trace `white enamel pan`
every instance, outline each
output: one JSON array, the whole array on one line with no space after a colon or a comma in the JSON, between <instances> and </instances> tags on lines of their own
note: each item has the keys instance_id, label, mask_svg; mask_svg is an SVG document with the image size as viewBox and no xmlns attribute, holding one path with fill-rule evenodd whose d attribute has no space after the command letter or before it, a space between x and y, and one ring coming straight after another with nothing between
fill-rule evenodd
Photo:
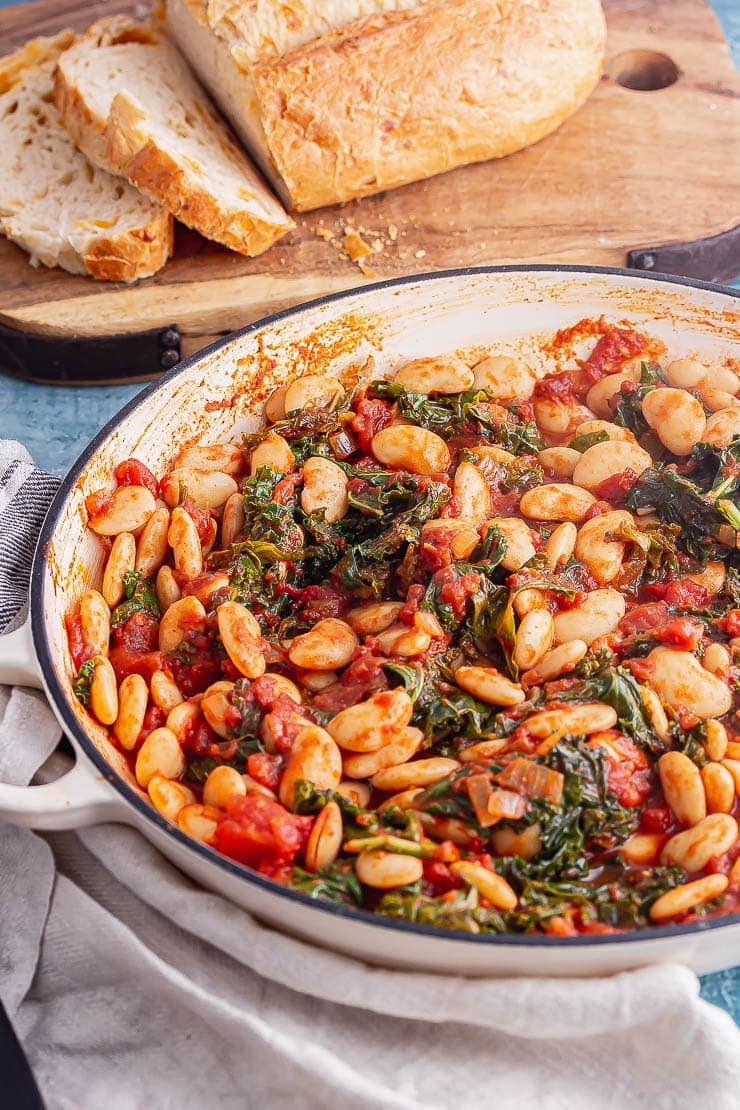
<instances>
[{"instance_id":1,"label":"white enamel pan","mask_svg":"<svg viewBox=\"0 0 740 1110\"><path fill-rule=\"evenodd\" d=\"M629 321L662 337L672 358L695 353L720 359L738 351L740 316L736 292L696 282L610 270L543 266L460 270L380 283L294 308L254 324L203 350L142 391L92 442L73 467L52 504L40 536L32 572L29 625L0 640L0 681L42 687L73 747L77 761L70 772L52 784L24 788L0 785L0 819L39 829L68 829L105 820L132 824L176 866L202 884L284 931L373 963L412 969L471 975L602 975L659 961L681 961L703 974L740 961L740 914L699 923L638 930L626 934L560 938L533 936L482 936L417 926L314 900L253 873L187 837L152 808L101 727L94 723L75 699L63 618L81 592L101 583L103 548L85 528L84 497L108 483L115 464L133 455L161 474L185 442L213 442L234 437L234 429L257 428L265 395L297 373L330 371L348 379L370 357L378 373L410 358L479 348L520 355L536 368L545 366L541 345L558 329L589 315Z\"/></svg>"}]
</instances>

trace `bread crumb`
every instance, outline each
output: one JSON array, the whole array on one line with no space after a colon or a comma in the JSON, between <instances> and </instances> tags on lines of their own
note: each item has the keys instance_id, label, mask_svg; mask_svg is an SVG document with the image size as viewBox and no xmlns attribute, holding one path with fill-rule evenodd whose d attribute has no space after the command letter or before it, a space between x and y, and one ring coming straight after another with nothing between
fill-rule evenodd
<instances>
[{"instance_id":1,"label":"bread crumb","mask_svg":"<svg viewBox=\"0 0 740 1110\"><path fill-rule=\"evenodd\" d=\"M333 237L333 232L329 229L321 226L315 228L314 232L316 236L326 241L331 241Z\"/></svg>"},{"instance_id":2,"label":"bread crumb","mask_svg":"<svg viewBox=\"0 0 740 1110\"><path fill-rule=\"evenodd\" d=\"M372 252L372 247L364 240L356 229L352 228L346 228L344 239L344 250L347 255L352 261L357 262Z\"/></svg>"},{"instance_id":3,"label":"bread crumb","mask_svg":"<svg viewBox=\"0 0 740 1110\"><path fill-rule=\"evenodd\" d=\"M363 261L359 259L358 264L359 268L365 277L369 279L376 279L379 277L378 273L371 268Z\"/></svg>"},{"instance_id":4,"label":"bread crumb","mask_svg":"<svg viewBox=\"0 0 740 1110\"><path fill-rule=\"evenodd\" d=\"M397 241L398 235L398 227L394 223L390 223L387 228L389 239L393 242Z\"/></svg>"},{"instance_id":5,"label":"bread crumb","mask_svg":"<svg viewBox=\"0 0 740 1110\"><path fill-rule=\"evenodd\" d=\"M426 255L426 250L422 249L415 251L414 257L418 259L424 258Z\"/></svg>"}]
</instances>

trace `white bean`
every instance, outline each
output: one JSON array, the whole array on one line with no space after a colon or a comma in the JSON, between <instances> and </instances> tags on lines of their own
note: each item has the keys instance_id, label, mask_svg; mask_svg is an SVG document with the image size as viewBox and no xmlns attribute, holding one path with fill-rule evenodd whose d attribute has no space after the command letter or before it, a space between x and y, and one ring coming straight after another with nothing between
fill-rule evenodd
<instances>
[{"instance_id":1,"label":"white bean","mask_svg":"<svg viewBox=\"0 0 740 1110\"><path fill-rule=\"evenodd\" d=\"M243 496L239 493L234 493L227 501L224 507L221 529L221 547L226 548L237 542L244 526L245 514Z\"/></svg>"},{"instance_id":2,"label":"white bean","mask_svg":"<svg viewBox=\"0 0 740 1110\"><path fill-rule=\"evenodd\" d=\"M540 429L547 435L561 437L572 436L577 426L594 415L592 411L576 401L568 403L543 397L536 397L533 404L535 419Z\"/></svg>"},{"instance_id":3,"label":"white bean","mask_svg":"<svg viewBox=\"0 0 740 1110\"><path fill-rule=\"evenodd\" d=\"M201 630L205 628L206 620L206 612L201 602L191 595L183 597L171 605L164 614L159 626L159 649L164 652L173 652L179 646L187 631L194 628Z\"/></svg>"},{"instance_id":4,"label":"white bean","mask_svg":"<svg viewBox=\"0 0 740 1110\"><path fill-rule=\"evenodd\" d=\"M521 670L527 670L535 666L544 656L549 651L553 641L555 628L553 618L547 610L533 610L523 616L516 633L515 644L513 655L514 662Z\"/></svg>"},{"instance_id":5,"label":"white bean","mask_svg":"<svg viewBox=\"0 0 740 1110\"><path fill-rule=\"evenodd\" d=\"M669 387L663 387L648 392L642 401L642 412L650 427L654 429L664 446L675 455L684 456L689 454L696 443L700 442L703 438L707 423L702 404L686 390Z\"/></svg>"},{"instance_id":6,"label":"white bean","mask_svg":"<svg viewBox=\"0 0 740 1110\"><path fill-rule=\"evenodd\" d=\"M715 874L706 876L692 882L676 886L659 897L650 907L650 918L656 922L662 922L713 900L721 895L728 888L729 882L727 875Z\"/></svg>"},{"instance_id":7,"label":"white bean","mask_svg":"<svg viewBox=\"0 0 740 1110\"><path fill-rule=\"evenodd\" d=\"M364 701L340 711L327 725L327 730L332 737L343 749L360 752L374 751L389 743L409 724L413 711L413 702L407 693L400 688L377 692Z\"/></svg>"},{"instance_id":8,"label":"white bean","mask_svg":"<svg viewBox=\"0 0 740 1110\"><path fill-rule=\"evenodd\" d=\"M416 787L425 787L446 777L459 768L460 764L457 760L441 757L431 757L384 769L376 773L371 780L373 787L386 792L397 792Z\"/></svg>"},{"instance_id":9,"label":"white bean","mask_svg":"<svg viewBox=\"0 0 740 1110\"><path fill-rule=\"evenodd\" d=\"M95 655L93 659L94 668L90 685L90 708L97 719L103 724L107 726L113 725L118 715L118 689L115 673L111 664L108 659L101 655Z\"/></svg>"},{"instance_id":10,"label":"white bean","mask_svg":"<svg viewBox=\"0 0 740 1110\"><path fill-rule=\"evenodd\" d=\"M286 414L285 407L285 398L288 388L288 383L275 389L270 395L265 404L265 417L271 424L284 419Z\"/></svg>"},{"instance_id":11,"label":"white bean","mask_svg":"<svg viewBox=\"0 0 740 1110\"><path fill-rule=\"evenodd\" d=\"M712 643L705 650L702 660L702 664L707 671L718 676L724 676L729 674L731 666L731 659L730 654L726 647L719 643Z\"/></svg>"},{"instance_id":12,"label":"white bean","mask_svg":"<svg viewBox=\"0 0 740 1110\"><path fill-rule=\"evenodd\" d=\"M153 703L158 707L168 713L184 700L182 695L176 684L169 674L161 670L153 671L151 682L151 694Z\"/></svg>"},{"instance_id":13,"label":"white bean","mask_svg":"<svg viewBox=\"0 0 740 1110\"><path fill-rule=\"evenodd\" d=\"M559 482L569 481L581 457L581 453L566 446L556 446L543 449L538 454L538 458L543 467L551 471Z\"/></svg>"},{"instance_id":14,"label":"white bean","mask_svg":"<svg viewBox=\"0 0 740 1110\"><path fill-rule=\"evenodd\" d=\"M182 750L175 734L166 727L160 727L148 734L138 752L135 767L136 780L145 789L156 774L168 779L177 779L183 774L186 764Z\"/></svg>"},{"instance_id":15,"label":"white bean","mask_svg":"<svg viewBox=\"0 0 740 1110\"><path fill-rule=\"evenodd\" d=\"M458 517L467 520L475 525L479 525L490 515L491 507L491 496L489 487L480 471L473 463L465 461L458 466L454 480L453 491L458 507Z\"/></svg>"},{"instance_id":16,"label":"white bean","mask_svg":"<svg viewBox=\"0 0 740 1110\"><path fill-rule=\"evenodd\" d=\"M457 669L454 676L456 684L476 698L489 704L504 706L514 706L525 700L525 694L521 687L512 682L493 667L469 666L464 666Z\"/></svg>"},{"instance_id":17,"label":"white bean","mask_svg":"<svg viewBox=\"0 0 740 1110\"><path fill-rule=\"evenodd\" d=\"M131 485L119 487L110 494L108 501L101 510L91 516L88 521L88 526L96 533L107 536L114 536L122 532L134 533L144 526L156 507L155 498L146 487Z\"/></svg>"},{"instance_id":18,"label":"white bean","mask_svg":"<svg viewBox=\"0 0 740 1110\"><path fill-rule=\"evenodd\" d=\"M538 685L556 678L562 674L571 671L587 652L587 645L583 640L575 639L550 650L537 665L524 673L521 677L522 685L527 686Z\"/></svg>"},{"instance_id":19,"label":"white bean","mask_svg":"<svg viewBox=\"0 0 740 1110\"><path fill-rule=\"evenodd\" d=\"M523 363L506 356L490 356L473 367L473 384L475 388L485 390L497 400L505 402L517 399L528 399L532 394L537 379L535 373Z\"/></svg>"},{"instance_id":20,"label":"white bean","mask_svg":"<svg viewBox=\"0 0 740 1110\"><path fill-rule=\"evenodd\" d=\"M79 614L83 641L89 646L96 655L107 656L109 652L110 628L110 619L111 615L109 607L103 596L95 590L90 590L81 596L79 607Z\"/></svg>"},{"instance_id":21,"label":"white bean","mask_svg":"<svg viewBox=\"0 0 740 1110\"><path fill-rule=\"evenodd\" d=\"M305 860L307 871L318 872L333 865L340 853L343 836L343 823L341 809L335 801L330 800L322 809L316 817L305 850Z\"/></svg>"},{"instance_id":22,"label":"white bean","mask_svg":"<svg viewBox=\"0 0 740 1110\"><path fill-rule=\"evenodd\" d=\"M406 762L416 753L423 743L424 735L418 728L408 726L401 731L398 737L378 750L350 755L344 759L344 774L355 779L368 779L382 769Z\"/></svg>"},{"instance_id":23,"label":"white bean","mask_svg":"<svg viewBox=\"0 0 740 1110\"><path fill-rule=\"evenodd\" d=\"M230 660L240 673L251 679L257 678L264 674L266 669L266 661L262 646L262 636L260 627L255 617L246 607L235 601L227 601L217 607L217 619L219 635Z\"/></svg>"},{"instance_id":24,"label":"white bean","mask_svg":"<svg viewBox=\"0 0 740 1110\"><path fill-rule=\"evenodd\" d=\"M585 421L576 428L576 436L583 436L598 433L606 434L609 440L616 440L625 441L633 443L636 442L634 434L630 430L603 419L594 419Z\"/></svg>"},{"instance_id":25,"label":"white bean","mask_svg":"<svg viewBox=\"0 0 740 1110\"><path fill-rule=\"evenodd\" d=\"M330 376L318 375L303 375L288 385L284 397L284 411L286 415L307 408L334 408L344 395L344 390L341 384L337 379Z\"/></svg>"},{"instance_id":26,"label":"white bean","mask_svg":"<svg viewBox=\"0 0 740 1110\"><path fill-rule=\"evenodd\" d=\"M157 811L169 820L174 822L180 812L185 806L194 804L196 800L194 792L184 784L157 774L151 777L147 785L147 792L152 803Z\"/></svg>"},{"instance_id":27,"label":"white bean","mask_svg":"<svg viewBox=\"0 0 740 1110\"><path fill-rule=\"evenodd\" d=\"M521 518L511 517L495 517L486 522L484 536L491 527L496 527L502 533L505 543L505 555L500 564L507 570L514 571L519 569L535 555L536 551L529 526Z\"/></svg>"},{"instance_id":28,"label":"white bean","mask_svg":"<svg viewBox=\"0 0 740 1110\"><path fill-rule=\"evenodd\" d=\"M377 602L363 605L349 611L346 616L346 621L358 636L375 635L383 631L395 623L403 606L403 602Z\"/></svg>"},{"instance_id":29,"label":"white bean","mask_svg":"<svg viewBox=\"0 0 740 1110\"><path fill-rule=\"evenodd\" d=\"M566 521L556 527L551 534L546 542L544 550L550 564L553 569L557 568L559 564L564 563L573 555L578 532L574 522Z\"/></svg>"},{"instance_id":30,"label":"white bean","mask_svg":"<svg viewBox=\"0 0 740 1110\"><path fill-rule=\"evenodd\" d=\"M207 775L203 790L203 802L207 805L222 809L226 808L231 798L235 796L246 796L247 788L243 778L234 767L223 765L215 768Z\"/></svg>"},{"instance_id":31,"label":"white bean","mask_svg":"<svg viewBox=\"0 0 740 1110\"><path fill-rule=\"evenodd\" d=\"M586 404L599 417L607 419L612 415L621 398L621 385L626 382L639 382L641 375L640 365L624 366L621 371L604 377L590 388L586 396Z\"/></svg>"},{"instance_id":32,"label":"white bean","mask_svg":"<svg viewBox=\"0 0 740 1110\"><path fill-rule=\"evenodd\" d=\"M236 481L228 474L217 471L201 471L184 467L171 470L161 482L162 493L167 506L172 509L179 505L183 499L183 492L199 507L206 509L218 509L238 490Z\"/></svg>"},{"instance_id":33,"label":"white bean","mask_svg":"<svg viewBox=\"0 0 740 1110\"><path fill-rule=\"evenodd\" d=\"M342 519L348 511L348 496L347 492L348 480L344 471L334 461L318 456L314 456L307 459L304 465L304 484L301 494L301 505L304 511L309 514L323 510L325 521L331 523Z\"/></svg>"},{"instance_id":34,"label":"white bean","mask_svg":"<svg viewBox=\"0 0 740 1110\"><path fill-rule=\"evenodd\" d=\"M359 643L357 636L347 622L334 618L326 618L317 622L312 629L293 640L288 653L290 661L295 665L306 670L328 671L343 667L349 664Z\"/></svg>"},{"instance_id":35,"label":"white bean","mask_svg":"<svg viewBox=\"0 0 740 1110\"><path fill-rule=\"evenodd\" d=\"M704 441L720 447L726 447L730 445L734 437L740 435L740 409L737 405L729 408L720 410L714 413L707 420L705 433L703 437Z\"/></svg>"},{"instance_id":36,"label":"white bean","mask_svg":"<svg viewBox=\"0 0 740 1110\"><path fill-rule=\"evenodd\" d=\"M555 735L586 735L611 729L617 724L617 712L610 706L596 702L536 712L525 720L523 727L527 734L541 740L546 740Z\"/></svg>"},{"instance_id":37,"label":"white bean","mask_svg":"<svg viewBox=\"0 0 740 1110\"><path fill-rule=\"evenodd\" d=\"M101 589L102 595L108 606L112 609L120 603L124 596L123 576L134 570L136 555L136 542L132 534L127 532L121 532L114 538L106 565Z\"/></svg>"},{"instance_id":38,"label":"white bean","mask_svg":"<svg viewBox=\"0 0 740 1110\"><path fill-rule=\"evenodd\" d=\"M416 474L429 475L446 471L450 464L450 454L446 444L441 437L426 429L412 425L397 424L384 428L373 436L371 447L373 455L382 463L391 467L406 470Z\"/></svg>"},{"instance_id":39,"label":"white bean","mask_svg":"<svg viewBox=\"0 0 740 1110\"><path fill-rule=\"evenodd\" d=\"M380 650L385 656L397 656L403 658L412 658L425 653L431 645L431 635L422 628L412 627L399 623L378 634L377 639Z\"/></svg>"},{"instance_id":40,"label":"white bean","mask_svg":"<svg viewBox=\"0 0 740 1110\"><path fill-rule=\"evenodd\" d=\"M224 680L220 680L208 687L202 696L199 708L211 728L220 736L225 739L229 738L230 727L227 721L233 708L231 698L234 688L234 683ZM267 714L263 721L263 726L271 715Z\"/></svg>"},{"instance_id":41,"label":"white bean","mask_svg":"<svg viewBox=\"0 0 740 1110\"><path fill-rule=\"evenodd\" d=\"M261 467L268 467L280 474L292 473L295 468L295 458L286 440L274 431L270 431L258 446L252 451L250 459L250 474L254 476Z\"/></svg>"},{"instance_id":42,"label":"white bean","mask_svg":"<svg viewBox=\"0 0 740 1110\"><path fill-rule=\"evenodd\" d=\"M616 510L602 514L587 521L580 528L575 544L575 554L577 559L585 564L593 578L601 585L606 585L617 577L621 569L626 547L625 541L617 538L620 529L634 527L634 519L627 510Z\"/></svg>"},{"instance_id":43,"label":"white bean","mask_svg":"<svg viewBox=\"0 0 740 1110\"><path fill-rule=\"evenodd\" d=\"M735 798L735 785L733 777L729 770L717 762L709 762L700 771L706 797L706 808L709 813L730 813L734 806Z\"/></svg>"},{"instance_id":44,"label":"white bean","mask_svg":"<svg viewBox=\"0 0 740 1110\"><path fill-rule=\"evenodd\" d=\"M454 356L443 356L435 358L420 358L404 364L395 375L394 381L406 389L425 394L439 393L452 394L463 392L470 389L474 381L473 371L460 359Z\"/></svg>"},{"instance_id":45,"label":"white bean","mask_svg":"<svg viewBox=\"0 0 740 1110\"><path fill-rule=\"evenodd\" d=\"M581 640L590 646L594 641L615 631L625 612L626 606L624 596L612 588L604 588L589 592L579 604L559 612L554 616L555 644L577 640Z\"/></svg>"},{"instance_id":46,"label":"white bean","mask_svg":"<svg viewBox=\"0 0 740 1110\"><path fill-rule=\"evenodd\" d=\"M700 399L703 407L711 412L715 412L734 407L739 403L733 394L720 389L705 386L700 391Z\"/></svg>"},{"instance_id":47,"label":"white bean","mask_svg":"<svg viewBox=\"0 0 740 1110\"><path fill-rule=\"evenodd\" d=\"M575 485L554 483L541 485L525 492L520 501L520 510L523 515L531 519L546 521L582 521L596 500L586 489Z\"/></svg>"},{"instance_id":48,"label":"white bean","mask_svg":"<svg viewBox=\"0 0 740 1110\"><path fill-rule=\"evenodd\" d=\"M594 445L583 453L580 460L573 473L573 482L584 489L591 491L598 490L599 486L610 478L617 476L630 469L639 476L643 471L652 465L652 459L649 453L635 443L616 440L609 440Z\"/></svg>"},{"instance_id":49,"label":"white bean","mask_svg":"<svg viewBox=\"0 0 740 1110\"><path fill-rule=\"evenodd\" d=\"M310 782L319 789L334 789L342 779L342 762L340 749L328 732L316 725L308 725L295 736L280 783L279 792L280 801L287 808L292 809L295 784L302 779Z\"/></svg>"},{"instance_id":50,"label":"white bean","mask_svg":"<svg viewBox=\"0 0 740 1110\"><path fill-rule=\"evenodd\" d=\"M673 361L666 369L665 374L667 380L671 386L688 390L694 390L706 384L733 394L737 393L740 383L737 375L729 367L715 364L710 368L703 365L695 359L686 358Z\"/></svg>"},{"instance_id":51,"label":"white bean","mask_svg":"<svg viewBox=\"0 0 740 1110\"><path fill-rule=\"evenodd\" d=\"M662 646L653 649L646 658L651 666L650 683L656 690L662 701L675 709L682 708L700 718L721 717L731 709L732 695L726 683L704 669L693 653Z\"/></svg>"},{"instance_id":52,"label":"white bean","mask_svg":"<svg viewBox=\"0 0 740 1110\"><path fill-rule=\"evenodd\" d=\"M665 865L678 865L691 874L703 870L711 858L722 855L734 846L738 835L738 825L734 817L723 813L715 813L705 818L697 824L670 838L661 852L661 863Z\"/></svg>"},{"instance_id":53,"label":"white bean","mask_svg":"<svg viewBox=\"0 0 740 1110\"><path fill-rule=\"evenodd\" d=\"M168 532L168 541L173 550L175 568L185 579L190 580L196 578L201 574L203 566L203 554L197 528L191 516L183 508L177 507L172 511Z\"/></svg>"},{"instance_id":54,"label":"white bean","mask_svg":"<svg viewBox=\"0 0 740 1110\"><path fill-rule=\"evenodd\" d=\"M202 471L218 471L233 475L237 473L242 469L244 461L243 449L238 445L231 443L217 444L186 448L179 453L175 464L176 468L187 468Z\"/></svg>"},{"instance_id":55,"label":"white bean","mask_svg":"<svg viewBox=\"0 0 740 1110\"><path fill-rule=\"evenodd\" d=\"M170 606L180 599L181 593L180 588L169 566L162 566L157 573L155 586L159 608L164 613L168 610Z\"/></svg>"},{"instance_id":56,"label":"white bean","mask_svg":"<svg viewBox=\"0 0 740 1110\"><path fill-rule=\"evenodd\" d=\"M670 751L661 756L657 766L663 792L667 804L681 823L688 826L696 825L705 818L707 813L706 798L702 777L696 764L683 753L676 751Z\"/></svg>"},{"instance_id":57,"label":"white bean","mask_svg":"<svg viewBox=\"0 0 740 1110\"><path fill-rule=\"evenodd\" d=\"M145 680L141 675L133 673L127 676L122 680L118 690L118 713L113 727L113 731L122 748L128 751L134 750L143 726L148 704L149 691Z\"/></svg>"},{"instance_id":58,"label":"white bean","mask_svg":"<svg viewBox=\"0 0 740 1110\"><path fill-rule=\"evenodd\" d=\"M718 560L708 562L700 572L693 572L685 575L692 581L703 587L711 597L715 596L723 587L726 577L726 570L724 564Z\"/></svg>"},{"instance_id":59,"label":"white bean","mask_svg":"<svg viewBox=\"0 0 740 1110\"><path fill-rule=\"evenodd\" d=\"M213 843L218 823L222 816L222 812L214 807L197 803L184 806L177 815L176 822L179 829L187 835L201 842L208 844Z\"/></svg>"},{"instance_id":60,"label":"white bean","mask_svg":"<svg viewBox=\"0 0 740 1110\"><path fill-rule=\"evenodd\" d=\"M508 910L513 910L518 904L517 896L510 884L502 877L486 868L481 864L471 861L459 861L450 865L450 870L476 889L489 902L497 909Z\"/></svg>"},{"instance_id":61,"label":"white bean","mask_svg":"<svg viewBox=\"0 0 740 1110\"><path fill-rule=\"evenodd\" d=\"M423 862L415 857L379 850L360 853L355 862L355 871L361 882L374 889L393 889L406 886L418 881L423 875Z\"/></svg>"},{"instance_id":62,"label":"white bean","mask_svg":"<svg viewBox=\"0 0 740 1110\"><path fill-rule=\"evenodd\" d=\"M169 550L168 535L170 520L170 513L166 506L159 506L150 517L141 532L136 548L135 569L141 571L145 577L150 577L156 573L165 561Z\"/></svg>"}]
</instances>

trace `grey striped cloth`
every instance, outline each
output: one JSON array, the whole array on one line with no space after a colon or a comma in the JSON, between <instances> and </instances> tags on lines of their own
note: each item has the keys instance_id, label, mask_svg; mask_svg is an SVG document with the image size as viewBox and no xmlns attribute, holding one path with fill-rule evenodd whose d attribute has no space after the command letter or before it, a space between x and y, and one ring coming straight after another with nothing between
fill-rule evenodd
<instances>
[{"instance_id":1,"label":"grey striped cloth","mask_svg":"<svg viewBox=\"0 0 740 1110\"><path fill-rule=\"evenodd\" d=\"M16 441L0 439L0 633L11 631L22 623L25 611L30 571L37 537L50 503L60 483L60 479L39 470L24 447Z\"/></svg>"}]
</instances>

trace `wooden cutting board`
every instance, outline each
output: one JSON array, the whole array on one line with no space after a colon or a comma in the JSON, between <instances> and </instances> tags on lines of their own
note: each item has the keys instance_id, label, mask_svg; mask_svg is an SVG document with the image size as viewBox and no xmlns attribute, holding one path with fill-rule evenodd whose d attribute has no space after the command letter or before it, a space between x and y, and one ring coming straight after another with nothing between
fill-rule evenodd
<instances>
[{"instance_id":1,"label":"wooden cutting board","mask_svg":"<svg viewBox=\"0 0 740 1110\"><path fill-rule=\"evenodd\" d=\"M551 137L507 158L462 169L379 196L299 217L297 230L259 258L247 260L178 226L175 256L160 273L133 286L103 284L56 269L33 269L16 246L0 240L0 361L13 372L60 380L150 376L158 371L161 347L176 347L177 335L161 336L161 328L177 324L186 354L222 334L279 308L379 278L468 265L551 262L623 266L629 262L639 267L727 281L740 271L740 82L715 16L704 0L607 0L609 30L607 72L589 102ZM8 50L37 34L50 34L68 25L79 29L111 10L134 10L134 5L78 0L43 0L0 10L0 44ZM347 228L355 228L374 249L359 268L342 250ZM685 244L687 248L661 249L668 244ZM141 339L121 339L152 330Z\"/></svg>"}]
</instances>

